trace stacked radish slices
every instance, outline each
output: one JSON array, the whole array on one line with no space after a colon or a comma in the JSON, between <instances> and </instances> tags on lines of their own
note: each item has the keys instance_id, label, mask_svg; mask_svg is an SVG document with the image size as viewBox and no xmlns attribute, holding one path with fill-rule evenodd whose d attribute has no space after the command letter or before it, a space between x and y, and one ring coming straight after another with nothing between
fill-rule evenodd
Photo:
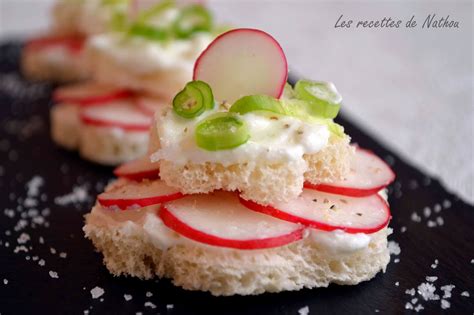
<instances>
[{"instance_id":1,"label":"stacked radish slices","mask_svg":"<svg viewBox=\"0 0 474 315\"><path fill-rule=\"evenodd\" d=\"M170 174L163 174L162 160L146 156L118 167L115 172L119 179L98 196L97 204L87 218L84 229L87 236L104 255L104 261L111 272L148 278L155 275L172 278L175 283L188 289L207 290L217 295L254 294L270 291L294 290L304 287L326 286L330 283L354 284L371 278L386 266L389 259L387 247L387 228L390 218L390 210L382 192L394 179L394 173L382 160L369 151L356 147L350 147L354 154L344 178L317 182L307 180L292 199L269 202L243 195L238 189L209 189L206 193L190 194L170 179ZM332 121L339 108L340 98L332 85L309 81L299 81L294 89L285 85L288 71L285 55L276 40L265 32L251 29L236 29L219 36L202 54L195 64L194 79L173 99L173 113L185 128L172 130L174 138L179 138L178 132L195 134L185 142L182 153L184 157L194 145L206 156L225 157L224 152L236 153L247 145L255 147L258 143L245 115L260 115L269 121L255 120L270 128L270 136L277 136L278 130L273 125L289 116L293 119L309 121L305 128L322 125L329 129L335 125ZM164 136L153 131L161 145L157 146L158 153L162 148ZM212 176L209 172L201 180L202 186L210 187L207 183ZM338 137L343 130L334 127L331 136ZM263 183L266 170L262 168L258 176ZM127 255L125 246L133 247L133 254ZM250 146L245 152L253 153ZM297 136L302 129L296 129Z\"/></svg>"},{"instance_id":2,"label":"stacked radish slices","mask_svg":"<svg viewBox=\"0 0 474 315\"><path fill-rule=\"evenodd\" d=\"M137 95L131 91L96 83L89 82L70 85L58 88L53 95L53 99L56 103L51 110L52 137L55 142L68 149L79 150L80 154L85 158L98 163L116 165L139 157L146 153L149 138L148 131L150 127L154 111L165 104L161 99Z\"/></svg>"}]
</instances>

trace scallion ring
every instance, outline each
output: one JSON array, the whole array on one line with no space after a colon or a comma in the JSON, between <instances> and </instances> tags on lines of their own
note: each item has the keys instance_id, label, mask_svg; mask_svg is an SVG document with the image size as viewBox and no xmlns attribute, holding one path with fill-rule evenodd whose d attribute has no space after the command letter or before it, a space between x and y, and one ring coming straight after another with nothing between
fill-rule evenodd
<instances>
[{"instance_id":1,"label":"scallion ring","mask_svg":"<svg viewBox=\"0 0 474 315\"><path fill-rule=\"evenodd\" d=\"M201 148L208 151L214 151L230 149L237 147L247 142L250 138L250 134L247 125L242 119L235 115L228 113L221 113L207 118L198 124L195 130L196 143Z\"/></svg>"},{"instance_id":2,"label":"scallion ring","mask_svg":"<svg viewBox=\"0 0 474 315\"><path fill-rule=\"evenodd\" d=\"M320 116L326 118L335 118L339 111L342 98L332 83L328 82L317 82L306 80L299 80L295 86L295 91L299 99L307 101L311 103L311 114Z\"/></svg>"},{"instance_id":3,"label":"scallion ring","mask_svg":"<svg viewBox=\"0 0 474 315\"><path fill-rule=\"evenodd\" d=\"M206 109L206 107L204 103L203 96L199 89L188 84L187 84L184 89L179 92L173 99L173 109L176 114L184 118L194 118L202 114Z\"/></svg>"}]
</instances>

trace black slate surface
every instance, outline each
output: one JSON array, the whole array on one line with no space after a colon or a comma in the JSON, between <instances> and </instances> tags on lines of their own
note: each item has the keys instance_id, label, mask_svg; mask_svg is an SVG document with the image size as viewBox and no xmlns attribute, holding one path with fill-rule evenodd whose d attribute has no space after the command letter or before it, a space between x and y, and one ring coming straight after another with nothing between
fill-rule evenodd
<instances>
[{"instance_id":1,"label":"black slate surface","mask_svg":"<svg viewBox=\"0 0 474 315\"><path fill-rule=\"evenodd\" d=\"M422 305L425 314L472 314L474 310L474 232L474 209L454 195L446 191L438 180L427 176L402 160L343 116L339 120L357 143L374 151L390 163L397 174L397 179L390 189L390 201L393 219L389 225L395 230L390 239L400 244L401 255L393 256L385 274L379 274L371 281L354 286L340 286L332 285L328 288L245 297L214 297L206 293L185 291L172 285L168 280L141 281L137 279L111 276L102 264L100 255L94 251L90 242L82 237L83 216L90 208L96 195L111 177L111 169L94 165L83 160L76 154L59 149L50 141L48 115L51 85L25 82L18 72L18 59L20 48L19 43L6 43L0 46L0 191L0 314L83 314L86 309L91 314L179 314L297 314L301 308L308 306L311 314L368 314L372 313L397 314L414 312L406 309L406 303L417 297L413 306ZM417 293L411 297L406 290L418 287L427 276L436 276L436 293L442 297L441 285L453 284L452 296L446 299L451 307L443 311L440 300L426 301ZM68 200L55 198L72 193L75 187L87 191L86 198L64 205ZM29 199L26 185L36 175L44 180L37 196L31 190ZM100 299L92 299L90 290L97 286L106 291ZM438 216L444 221L442 226L428 227L429 220L436 222ZM427 206L432 213L427 219L423 213ZM133 295L132 301L125 301L124 294ZM157 306L153 309L143 304L148 301ZM59 278L51 278L50 271L57 272ZM462 291L468 291L472 297L461 296ZM413 220L414 212L422 218ZM68 254L64 259L59 254L64 252ZM153 296L147 297L147 292L152 292Z\"/></svg>"}]
</instances>

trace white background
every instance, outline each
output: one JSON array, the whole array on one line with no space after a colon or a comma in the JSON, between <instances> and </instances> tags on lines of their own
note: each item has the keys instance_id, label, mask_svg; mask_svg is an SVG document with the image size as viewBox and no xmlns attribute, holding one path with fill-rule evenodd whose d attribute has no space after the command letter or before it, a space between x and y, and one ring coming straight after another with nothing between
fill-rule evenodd
<instances>
[{"instance_id":1,"label":"white background","mask_svg":"<svg viewBox=\"0 0 474 315\"><path fill-rule=\"evenodd\" d=\"M386 144L418 167L433 175L440 177L447 187L468 200L474 202L474 178L473 133L474 117L473 90L473 1L447 1L443 2L423 1L312 1L294 0L274 1L210 0L210 5L218 19L241 26L261 28L271 33L279 40L286 52L293 74L314 79L333 81L345 99L343 111ZM0 0L0 38L5 39L37 33L47 26L50 0ZM413 14L420 25L429 13L440 17L450 15L450 19L459 21L459 29L362 29L335 29L334 24L342 13L346 19L360 20L381 19L385 16L407 21Z\"/></svg>"}]
</instances>

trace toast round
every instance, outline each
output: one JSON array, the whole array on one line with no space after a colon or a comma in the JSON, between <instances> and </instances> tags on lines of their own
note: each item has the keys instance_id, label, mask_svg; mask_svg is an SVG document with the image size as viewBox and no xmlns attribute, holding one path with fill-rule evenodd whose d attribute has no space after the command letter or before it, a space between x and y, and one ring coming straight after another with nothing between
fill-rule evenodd
<instances>
[{"instance_id":1,"label":"toast round","mask_svg":"<svg viewBox=\"0 0 474 315\"><path fill-rule=\"evenodd\" d=\"M145 131L126 131L119 128L109 127L101 127L83 124L80 119L78 105L68 104L58 104L53 106L50 113L51 121L51 135L54 142L60 146L70 150L78 150L81 156L90 161L105 165L116 165L141 157L147 152L149 137L149 132Z\"/></svg>"},{"instance_id":2,"label":"toast round","mask_svg":"<svg viewBox=\"0 0 474 315\"><path fill-rule=\"evenodd\" d=\"M23 49L21 59L21 65L22 73L28 80L39 81L44 80L62 83L82 80L88 78L88 73L83 63L83 59L82 55L73 55L68 52L66 48L54 47L55 48L41 50Z\"/></svg>"},{"instance_id":3,"label":"toast round","mask_svg":"<svg viewBox=\"0 0 474 315\"><path fill-rule=\"evenodd\" d=\"M160 235L167 235L171 238L178 238L177 234L161 224L156 223L144 228L148 224L139 213L135 219L126 219L96 205L90 214L86 215L85 234L102 254L105 266L115 276L124 275L147 279L155 277L168 278L176 285L188 290L207 291L214 295L253 295L268 292L276 292L319 287L326 287L331 283L346 285L354 285L371 279L380 271L384 271L390 259L387 243L387 239L390 229L385 228L371 235L371 241L367 247L349 252L335 252L307 238L285 246L262 250L244 250L221 248L198 243L188 239L163 247L159 239ZM147 207L138 211L148 211L147 215L153 215L157 208Z\"/></svg>"}]
</instances>

